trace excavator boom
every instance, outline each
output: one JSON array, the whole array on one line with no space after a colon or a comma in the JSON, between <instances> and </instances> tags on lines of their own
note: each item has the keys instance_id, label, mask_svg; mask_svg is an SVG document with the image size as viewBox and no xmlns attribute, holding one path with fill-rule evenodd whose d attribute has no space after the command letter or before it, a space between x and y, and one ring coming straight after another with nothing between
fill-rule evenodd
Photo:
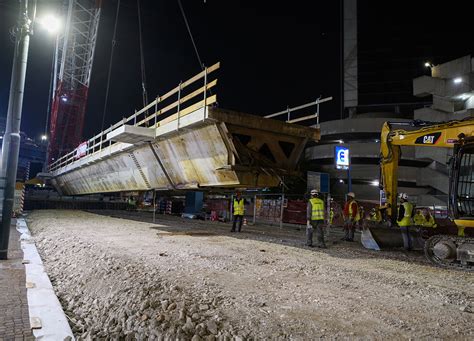
<instances>
[{"instance_id":1,"label":"excavator boom","mask_svg":"<svg viewBox=\"0 0 474 341\"><path fill-rule=\"evenodd\" d=\"M470 118L464 120L430 124L426 122L415 121L411 126L422 126L421 128L414 130L393 129L393 127L401 125L407 125L407 122L401 123L387 122L383 125L381 135L381 179L380 183L383 187L387 200L388 207L387 211L390 216L394 215L392 211L396 207L397 199L398 166L401 154L400 146L436 147L441 148L453 148L461 137L462 138L473 136L474 132L474 119Z\"/></svg>"}]
</instances>

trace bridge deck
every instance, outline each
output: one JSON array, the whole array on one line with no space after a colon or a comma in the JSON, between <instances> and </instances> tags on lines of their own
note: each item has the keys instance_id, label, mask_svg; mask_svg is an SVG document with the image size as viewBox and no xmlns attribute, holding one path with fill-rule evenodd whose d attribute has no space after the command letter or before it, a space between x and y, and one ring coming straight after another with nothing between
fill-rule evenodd
<instances>
[{"instance_id":1,"label":"bridge deck","mask_svg":"<svg viewBox=\"0 0 474 341\"><path fill-rule=\"evenodd\" d=\"M190 189L204 187L266 187L277 186L282 175L295 174L296 165L307 142L319 140L319 129L312 128L247 114L225 110L211 106L215 101L215 95L200 101L181 110L179 105L189 99L190 95L182 97L181 86L178 90L178 101L157 111L157 105L166 95L162 96L140 111L89 140L84 146L58 160L49 167L52 183L62 194L69 195L141 190ZM160 120L156 118L172 106L178 107L176 113ZM190 94L204 93L215 81L207 83L206 72L203 76L206 85ZM155 113L137 122L138 116L155 106Z\"/></svg>"}]
</instances>

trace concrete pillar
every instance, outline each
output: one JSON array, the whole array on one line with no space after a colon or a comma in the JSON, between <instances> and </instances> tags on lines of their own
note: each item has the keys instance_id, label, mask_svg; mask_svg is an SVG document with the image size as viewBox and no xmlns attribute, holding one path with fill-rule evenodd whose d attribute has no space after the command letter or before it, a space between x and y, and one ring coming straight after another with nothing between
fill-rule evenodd
<instances>
[{"instance_id":1,"label":"concrete pillar","mask_svg":"<svg viewBox=\"0 0 474 341\"><path fill-rule=\"evenodd\" d=\"M194 214L199 213L202 211L203 205L203 201L204 193L202 192L192 191L194 192L188 192L186 193L185 208L184 212L188 214Z\"/></svg>"},{"instance_id":2,"label":"concrete pillar","mask_svg":"<svg viewBox=\"0 0 474 341\"><path fill-rule=\"evenodd\" d=\"M343 11L344 19L344 44L343 48L344 58L344 106L346 108L355 108L358 104L358 70L357 47L357 0L343 0L344 6Z\"/></svg>"}]
</instances>

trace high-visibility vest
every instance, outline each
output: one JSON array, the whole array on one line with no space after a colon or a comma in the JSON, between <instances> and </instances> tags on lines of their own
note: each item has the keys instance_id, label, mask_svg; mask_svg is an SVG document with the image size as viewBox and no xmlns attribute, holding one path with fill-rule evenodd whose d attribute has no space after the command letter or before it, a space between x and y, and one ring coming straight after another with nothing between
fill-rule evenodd
<instances>
[{"instance_id":1,"label":"high-visibility vest","mask_svg":"<svg viewBox=\"0 0 474 341\"><path fill-rule=\"evenodd\" d=\"M234 199L233 204L233 214L236 215L244 215L244 200L242 197L240 200Z\"/></svg>"},{"instance_id":2,"label":"high-visibility vest","mask_svg":"<svg viewBox=\"0 0 474 341\"><path fill-rule=\"evenodd\" d=\"M413 209L413 205L412 204L408 202L405 202L400 205L403 205L405 212L404 211L404 216L401 221L398 222L398 225L401 226L410 226L412 225L412 221L411 217Z\"/></svg>"},{"instance_id":3,"label":"high-visibility vest","mask_svg":"<svg viewBox=\"0 0 474 341\"><path fill-rule=\"evenodd\" d=\"M374 222L380 223L382 220L381 213L378 211L374 212L372 212L370 216L370 220Z\"/></svg>"},{"instance_id":4,"label":"high-visibility vest","mask_svg":"<svg viewBox=\"0 0 474 341\"><path fill-rule=\"evenodd\" d=\"M425 227L429 227L436 228L437 226L437 225L433 216L431 214L430 217L427 221L426 218L424 218L425 222L424 220L423 226Z\"/></svg>"},{"instance_id":5,"label":"high-visibility vest","mask_svg":"<svg viewBox=\"0 0 474 341\"><path fill-rule=\"evenodd\" d=\"M333 222L334 216L334 212L331 208L330 213L330 221L329 221L331 225Z\"/></svg>"},{"instance_id":6,"label":"high-visibility vest","mask_svg":"<svg viewBox=\"0 0 474 341\"><path fill-rule=\"evenodd\" d=\"M425 217L421 214L415 214L414 218L413 218L415 226L425 226L423 225L427 222L426 221Z\"/></svg>"},{"instance_id":7,"label":"high-visibility vest","mask_svg":"<svg viewBox=\"0 0 474 341\"><path fill-rule=\"evenodd\" d=\"M355 218L354 216L354 221L356 221L356 222L360 220L360 212L358 204L355 200L351 200L349 203L349 217L352 218L353 216L352 204L355 203L357 207L357 212Z\"/></svg>"},{"instance_id":8,"label":"high-visibility vest","mask_svg":"<svg viewBox=\"0 0 474 341\"><path fill-rule=\"evenodd\" d=\"M312 198L308 201L310 201L312 208L311 220L324 220L324 201L318 198Z\"/></svg>"}]
</instances>

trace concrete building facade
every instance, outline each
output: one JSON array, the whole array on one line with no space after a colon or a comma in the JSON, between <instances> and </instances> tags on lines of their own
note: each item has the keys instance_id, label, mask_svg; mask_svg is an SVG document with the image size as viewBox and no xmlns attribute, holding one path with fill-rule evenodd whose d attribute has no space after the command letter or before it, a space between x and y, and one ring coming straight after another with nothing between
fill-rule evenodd
<instances>
[{"instance_id":1,"label":"concrete building facade","mask_svg":"<svg viewBox=\"0 0 474 341\"><path fill-rule=\"evenodd\" d=\"M464 118L474 116L474 58L469 55L435 66L430 66L431 70L431 76L422 76L413 80L413 96L426 97L431 96L433 104L429 107L419 109L414 111L414 118L420 120L435 122L440 122L452 120L460 120ZM429 148L417 147L415 150L415 158L429 160L430 164L425 169L422 176L418 178L418 185L429 186L447 194L449 185L448 182L448 168L447 163L452 155L452 149L438 148Z\"/></svg>"},{"instance_id":2,"label":"concrete building facade","mask_svg":"<svg viewBox=\"0 0 474 341\"><path fill-rule=\"evenodd\" d=\"M350 148L351 167L350 172L352 191L356 192L359 199L377 201L380 195L379 182L380 169L379 165L380 143L380 132L383 124L387 121L406 122L411 120L392 113L366 113L355 115L351 118L331 121L321 123L321 143L306 149L306 157L309 163L309 168L330 174L331 182L331 193L336 196L342 196L348 192L348 171L336 169L334 160L335 146L340 145ZM416 159L414 147L403 147L399 171L399 180L400 190L416 196L428 194L431 189L417 186L418 170L429 165L429 161Z\"/></svg>"},{"instance_id":3,"label":"concrete building facade","mask_svg":"<svg viewBox=\"0 0 474 341\"><path fill-rule=\"evenodd\" d=\"M331 192L335 195L342 195L348 191L348 171L336 170L334 162L334 146L339 145L350 147L352 188L362 200L378 200L380 193L378 184L380 171L379 161L380 145L380 134L383 123L387 121L396 122L406 122L414 119L432 122L440 122L465 118L474 115L474 58L467 56L446 63L431 67L431 76L421 76L413 80L413 95L425 98L432 97L432 105L415 110L413 116L391 113L370 113L356 114L347 119L330 121L321 123L321 143L306 149L306 157L312 170L329 173L331 177ZM452 153L452 149L442 148L412 147L403 147L398 177L399 181L399 191L407 192L418 205L445 205L449 189L448 176L449 169L447 164Z\"/></svg>"}]
</instances>

